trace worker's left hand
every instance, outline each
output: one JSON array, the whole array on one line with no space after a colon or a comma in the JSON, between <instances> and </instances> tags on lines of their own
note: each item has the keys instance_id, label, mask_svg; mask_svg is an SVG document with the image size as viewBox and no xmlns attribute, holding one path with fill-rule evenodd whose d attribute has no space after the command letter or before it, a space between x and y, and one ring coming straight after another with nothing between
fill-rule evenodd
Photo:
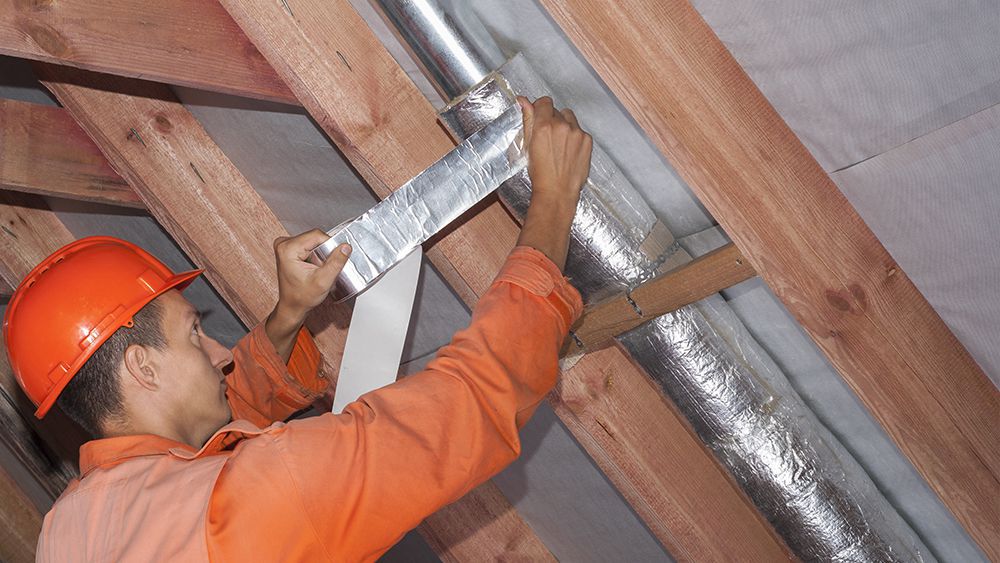
<instances>
[{"instance_id":1,"label":"worker's left hand","mask_svg":"<svg viewBox=\"0 0 1000 563\"><path fill-rule=\"evenodd\" d=\"M351 249L349 244L343 244L333 252L321 267L306 261L313 249L329 239L328 235L318 229L314 229L293 237L280 237L274 241L279 293L275 312L301 323L309 311L324 301L348 259Z\"/></svg>"}]
</instances>

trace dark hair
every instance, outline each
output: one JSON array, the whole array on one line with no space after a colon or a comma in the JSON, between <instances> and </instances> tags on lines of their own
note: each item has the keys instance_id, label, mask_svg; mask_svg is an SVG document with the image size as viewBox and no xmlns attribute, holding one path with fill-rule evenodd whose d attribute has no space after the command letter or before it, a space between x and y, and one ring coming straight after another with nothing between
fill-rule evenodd
<instances>
[{"instance_id":1,"label":"dark hair","mask_svg":"<svg viewBox=\"0 0 1000 563\"><path fill-rule=\"evenodd\" d=\"M155 299L134 314L132 327L123 326L114 332L93 354L70 381L57 399L56 404L70 417L94 437L101 437L104 425L109 421L125 415L118 374L127 348L132 345L140 345L162 350L166 344L162 324L162 307Z\"/></svg>"}]
</instances>

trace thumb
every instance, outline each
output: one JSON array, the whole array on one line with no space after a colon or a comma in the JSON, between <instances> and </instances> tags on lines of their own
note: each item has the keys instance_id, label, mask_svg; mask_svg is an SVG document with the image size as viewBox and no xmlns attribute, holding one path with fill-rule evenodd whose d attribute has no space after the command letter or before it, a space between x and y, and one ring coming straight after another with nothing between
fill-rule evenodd
<instances>
[{"instance_id":1,"label":"thumb","mask_svg":"<svg viewBox=\"0 0 1000 563\"><path fill-rule=\"evenodd\" d=\"M316 271L314 275L317 281L325 288L331 288L337 277L343 269L347 262L352 249L349 244L344 243L338 246L330 255L326 260Z\"/></svg>"},{"instance_id":2,"label":"thumb","mask_svg":"<svg viewBox=\"0 0 1000 563\"><path fill-rule=\"evenodd\" d=\"M530 146L531 139L533 131L534 117L534 107L526 97L522 96L517 96L517 101L520 106L522 111L525 150Z\"/></svg>"}]
</instances>

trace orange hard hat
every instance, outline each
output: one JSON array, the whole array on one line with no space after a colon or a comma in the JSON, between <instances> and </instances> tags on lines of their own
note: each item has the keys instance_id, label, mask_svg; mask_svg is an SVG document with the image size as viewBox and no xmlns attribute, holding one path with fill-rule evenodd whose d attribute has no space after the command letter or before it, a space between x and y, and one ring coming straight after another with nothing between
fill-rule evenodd
<instances>
[{"instance_id":1,"label":"orange hard hat","mask_svg":"<svg viewBox=\"0 0 1000 563\"><path fill-rule=\"evenodd\" d=\"M173 288L184 289L204 270L196 270L175 274L156 258L132 243L112 237L94 236L68 244L45 259L29 273L17 288L7 306L3 324L3 333L11 366L20 386L37 407L36 417L43 418L71 379L99 347L121 326L132 326L132 316L155 298Z\"/></svg>"}]
</instances>

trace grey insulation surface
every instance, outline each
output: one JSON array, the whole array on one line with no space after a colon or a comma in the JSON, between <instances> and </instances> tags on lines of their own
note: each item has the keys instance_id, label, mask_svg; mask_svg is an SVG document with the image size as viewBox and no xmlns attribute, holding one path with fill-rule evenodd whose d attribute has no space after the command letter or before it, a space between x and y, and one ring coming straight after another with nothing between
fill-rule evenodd
<instances>
[{"instance_id":1,"label":"grey insulation surface","mask_svg":"<svg viewBox=\"0 0 1000 563\"><path fill-rule=\"evenodd\" d=\"M790 126L827 171L842 169L1000 102L1000 7L996 0L895 0L876 2L863 0L734 2L725 0L692 0L697 9Z\"/></svg>"}]
</instances>

